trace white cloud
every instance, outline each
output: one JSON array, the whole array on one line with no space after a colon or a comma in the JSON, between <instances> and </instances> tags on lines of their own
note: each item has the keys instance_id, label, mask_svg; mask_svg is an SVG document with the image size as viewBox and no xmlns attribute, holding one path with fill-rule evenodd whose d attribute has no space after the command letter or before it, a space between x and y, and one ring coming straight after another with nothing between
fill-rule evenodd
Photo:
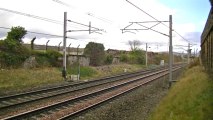
<instances>
[{"instance_id":1,"label":"white cloud","mask_svg":"<svg viewBox=\"0 0 213 120\"><path fill-rule=\"evenodd\" d=\"M97 34L88 34L88 32L78 32L68 33L68 36L75 37L80 40L68 40L68 44L72 42L72 46L76 46L80 43L82 48L90 41L94 41L105 44L105 48L122 49L126 49L130 48L125 44L128 40L138 39L144 43L157 43L168 44L168 37L162 35L151 31L141 31L139 32L133 31L137 34L126 33L122 34L120 29L121 29L128 25L132 21L153 21L153 19L148 16L124 0L68 0L70 1L60 0L63 2L67 3L72 7L67 7L51 0L2 0L0 3L0 7L31 14L60 21L63 21L63 12L66 11L68 12L68 18L81 23L88 24L91 20L92 26L104 29L108 32L101 35ZM51 34L63 35L63 26L31 18L4 12L0 11L0 16L4 15L4 19L0 21L0 26L8 27L15 26L19 25L24 27L28 30L34 30L38 32L40 31ZM168 20L170 14L174 15L178 14L178 10L172 9L156 0L132 0L130 1L148 13L160 20ZM185 34L185 32L192 32L196 29L192 22L184 24L174 25L176 30L181 32L181 34ZM48 44L56 45L64 39L60 38L55 38L46 37L42 38L38 38L35 43L45 44L48 39L52 40ZM153 28L165 34L169 34L168 28L162 25L159 25ZM67 24L72 25L67 28L70 29L88 29L88 28L77 25L70 23ZM25 40L27 43L31 38L26 37ZM143 24L148 26L152 26L154 24ZM182 42L177 38L178 44ZM168 22L164 24L168 26ZM164 49L161 45L156 51L161 47ZM91 16L87 15L90 12ZM139 28L141 27L135 26Z\"/></svg>"}]
</instances>

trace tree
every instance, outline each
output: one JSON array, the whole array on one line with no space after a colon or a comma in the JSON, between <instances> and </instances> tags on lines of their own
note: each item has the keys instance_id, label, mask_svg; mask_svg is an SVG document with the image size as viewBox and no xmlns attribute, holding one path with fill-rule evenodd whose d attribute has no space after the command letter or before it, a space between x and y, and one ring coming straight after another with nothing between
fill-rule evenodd
<instances>
[{"instance_id":1,"label":"tree","mask_svg":"<svg viewBox=\"0 0 213 120\"><path fill-rule=\"evenodd\" d=\"M7 40L13 40L19 43L20 43L24 42L22 40L26 34L28 32L25 30L26 29L20 26L16 26L18 27L12 27L10 33L9 31L6 39Z\"/></svg>"},{"instance_id":2,"label":"tree","mask_svg":"<svg viewBox=\"0 0 213 120\"><path fill-rule=\"evenodd\" d=\"M90 57L90 65L97 66L102 64L103 63L105 54L104 49L105 49L103 44L93 42L89 42L86 46L84 51L84 55L85 55L89 57Z\"/></svg>"},{"instance_id":3,"label":"tree","mask_svg":"<svg viewBox=\"0 0 213 120\"><path fill-rule=\"evenodd\" d=\"M134 50L136 51L131 51L129 57L129 62L135 64L145 64L145 52L139 49Z\"/></svg>"},{"instance_id":4,"label":"tree","mask_svg":"<svg viewBox=\"0 0 213 120\"><path fill-rule=\"evenodd\" d=\"M128 44L129 46L130 44L131 51L139 50L140 45L142 45L142 42L138 41L140 40L136 40L130 41L129 39Z\"/></svg>"},{"instance_id":5,"label":"tree","mask_svg":"<svg viewBox=\"0 0 213 120\"><path fill-rule=\"evenodd\" d=\"M22 39L26 33L26 31L23 27L17 26L19 27L12 27L10 32L8 32L7 38L4 40L0 42L0 62L1 66L0 67L17 67L19 66L29 57L30 53L30 52L26 47L22 46L21 41L22 43Z\"/></svg>"}]
</instances>

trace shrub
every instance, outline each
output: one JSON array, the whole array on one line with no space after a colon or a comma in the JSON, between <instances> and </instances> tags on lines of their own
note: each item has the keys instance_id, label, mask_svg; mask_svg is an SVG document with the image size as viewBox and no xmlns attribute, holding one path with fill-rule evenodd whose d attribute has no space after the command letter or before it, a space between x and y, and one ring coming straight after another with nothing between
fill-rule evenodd
<instances>
[{"instance_id":1,"label":"shrub","mask_svg":"<svg viewBox=\"0 0 213 120\"><path fill-rule=\"evenodd\" d=\"M120 61L123 62L128 62L128 56L126 54L122 54L120 57Z\"/></svg>"},{"instance_id":2,"label":"shrub","mask_svg":"<svg viewBox=\"0 0 213 120\"><path fill-rule=\"evenodd\" d=\"M46 54L47 52L47 56L49 63L53 66L58 66L61 64L59 63L58 62L58 58L63 56L61 55L63 54L61 54L57 51L51 50L47 50Z\"/></svg>"},{"instance_id":3,"label":"shrub","mask_svg":"<svg viewBox=\"0 0 213 120\"><path fill-rule=\"evenodd\" d=\"M30 51L25 47L15 41L11 40L5 40L0 42L0 59L1 67L5 68L8 67L17 67L21 66L24 61L30 56Z\"/></svg>"},{"instance_id":4,"label":"shrub","mask_svg":"<svg viewBox=\"0 0 213 120\"><path fill-rule=\"evenodd\" d=\"M1 67L17 67L21 65L30 55L30 52L26 47L22 46L22 39L25 35L27 31L22 27L18 26L19 27L12 27L10 32L8 32L8 34L5 40L1 40L0 43L0 61Z\"/></svg>"},{"instance_id":5,"label":"shrub","mask_svg":"<svg viewBox=\"0 0 213 120\"><path fill-rule=\"evenodd\" d=\"M88 56L89 58L90 56L90 65L97 66L102 65L104 61L103 62L105 54L104 49L105 49L103 44L99 43L91 42L89 42L86 46L84 50L84 55Z\"/></svg>"},{"instance_id":6,"label":"shrub","mask_svg":"<svg viewBox=\"0 0 213 120\"><path fill-rule=\"evenodd\" d=\"M145 56L144 51L140 50L134 50L136 51L131 51L129 57L129 62L133 64L145 64Z\"/></svg>"},{"instance_id":7,"label":"shrub","mask_svg":"<svg viewBox=\"0 0 213 120\"><path fill-rule=\"evenodd\" d=\"M58 51L50 50L46 50L48 51L32 51L32 56L33 54L36 58L37 63L41 66L60 66L60 64L58 60L59 57L62 57L62 53L61 55Z\"/></svg>"},{"instance_id":8,"label":"shrub","mask_svg":"<svg viewBox=\"0 0 213 120\"><path fill-rule=\"evenodd\" d=\"M113 58L113 56L111 55L106 55L105 58L104 63L107 64L112 64Z\"/></svg>"}]
</instances>

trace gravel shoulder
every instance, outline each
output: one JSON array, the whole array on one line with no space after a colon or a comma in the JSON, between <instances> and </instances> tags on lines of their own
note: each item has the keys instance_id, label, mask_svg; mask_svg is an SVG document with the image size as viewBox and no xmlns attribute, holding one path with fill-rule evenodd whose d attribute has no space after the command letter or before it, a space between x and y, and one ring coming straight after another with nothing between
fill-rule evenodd
<instances>
[{"instance_id":1,"label":"gravel shoulder","mask_svg":"<svg viewBox=\"0 0 213 120\"><path fill-rule=\"evenodd\" d=\"M168 90L167 81L168 81L168 77L164 77L144 86L134 91L115 100L110 102L105 105L90 111L74 119L77 120L147 120L154 109L158 104L163 97L167 94Z\"/></svg>"}]
</instances>

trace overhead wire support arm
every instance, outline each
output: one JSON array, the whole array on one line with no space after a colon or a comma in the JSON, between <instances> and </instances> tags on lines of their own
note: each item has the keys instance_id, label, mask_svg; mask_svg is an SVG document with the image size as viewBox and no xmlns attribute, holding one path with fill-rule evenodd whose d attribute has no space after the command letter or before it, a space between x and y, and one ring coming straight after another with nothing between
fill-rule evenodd
<instances>
[{"instance_id":1,"label":"overhead wire support arm","mask_svg":"<svg viewBox=\"0 0 213 120\"><path fill-rule=\"evenodd\" d=\"M163 22L170 22L168 21L143 21L141 22L129 22L132 23L149 23L158 22L162 23Z\"/></svg>"},{"instance_id":2,"label":"overhead wire support arm","mask_svg":"<svg viewBox=\"0 0 213 120\"><path fill-rule=\"evenodd\" d=\"M160 34L165 35L163 36L168 36L168 37L170 36L166 34L153 29L151 27L147 27L138 23L137 24L148 29L149 30L151 30Z\"/></svg>"},{"instance_id":3,"label":"overhead wire support arm","mask_svg":"<svg viewBox=\"0 0 213 120\"><path fill-rule=\"evenodd\" d=\"M70 20L66 20L69 22L70 22L80 25L87 27L89 27L99 30L101 29L94 27L89 26L91 25L86 25L81 23Z\"/></svg>"},{"instance_id":4,"label":"overhead wire support arm","mask_svg":"<svg viewBox=\"0 0 213 120\"><path fill-rule=\"evenodd\" d=\"M150 17L157 21L160 21L148 13L146 12L142 9L137 6L128 0L126 0L129 4L133 5L133 6L141 11ZM190 41L186 39L175 30L173 30L174 32L184 40L188 42ZM170 27L166 25L167 24L161 23L168 28Z\"/></svg>"},{"instance_id":5,"label":"overhead wire support arm","mask_svg":"<svg viewBox=\"0 0 213 120\"><path fill-rule=\"evenodd\" d=\"M166 21L154 21L157 22L156 24L150 27L145 26L140 23L146 23L151 21L145 21L143 22L130 22L130 25L126 26L124 29L120 29L122 30L122 33L126 33L123 31L128 30L126 31L131 30L136 30L134 31L143 30L151 30L160 34L165 35L163 36L168 36L168 37L170 36L166 34L153 29L152 28L158 25L163 22L168 22ZM147 29L141 29L127 28L129 27L134 24L135 24L136 24L145 28ZM153 21L152 21L150 22L155 22Z\"/></svg>"},{"instance_id":6,"label":"overhead wire support arm","mask_svg":"<svg viewBox=\"0 0 213 120\"><path fill-rule=\"evenodd\" d=\"M136 30L134 31L143 30L148 30L148 28L144 29L136 29L132 28L134 29L120 29L123 30Z\"/></svg>"},{"instance_id":7,"label":"overhead wire support arm","mask_svg":"<svg viewBox=\"0 0 213 120\"><path fill-rule=\"evenodd\" d=\"M160 22L160 21L151 15L140 8L131 2L127 0L125 0L136 8L138 9L150 17L159 22ZM169 26L165 25L167 24L162 23L163 25L169 28Z\"/></svg>"},{"instance_id":8,"label":"overhead wire support arm","mask_svg":"<svg viewBox=\"0 0 213 120\"><path fill-rule=\"evenodd\" d=\"M162 22L159 22L154 25L148 28L150 29L156 26ZM139 23L138 22L138 24L139 24Z\"/></svg>"},{"instance_id":9,"label":"overhead wire support arm","mask_svg":"<svg viewBox=\"0 0 213 120\"><path fill-rule=\"evenodd\" d=\"M131 26L132 25L134 24L132 22L129 26L128 24L126 27L123 28L125 29Z\"/></svg>"},{"instance_id":10,"label":"overhead wire support arm","mask_svg":"<svg viewBox=\"0 0 213 120\"><path fill-rule=\"evenodd\" d=\"M124 29L120 29L122 30L122 33L128 33L126 32L136 34L135 32L129 31L124 31Z\"/></svg>"},{"instance_id":11,"label":"overhead wire support arm","mask_svg":"<svg viewBox=\"0 0 213 120\"><path fill-rule=\"evenodd\" d=\"M89 29L83 30L69 30L66 32L78 32L89 31L89 34L94 33L103 34L96 31L99 31L106 32L102 29L101 29L94 27L91 26L91 22L89 22L89 25L87 25L77 22L69 20L66 21L70 22L80 25L87 27L89 27ZM91 29L92 27L93 29L94 30Z\"/></svg>"},{"instance_id":12,"label":"overhead wire support arm","mask_svg":"<svg viewBox=\"0 0 213 120\"><path fill-rule=\"evenodd\" d=\"M97 31L103 31L101 30L69 30L66 32L80 32L89 31L93 31L93 32ZM91 32L89 32L91 33L93 33Z\"/></svg>"}]
</instances>

